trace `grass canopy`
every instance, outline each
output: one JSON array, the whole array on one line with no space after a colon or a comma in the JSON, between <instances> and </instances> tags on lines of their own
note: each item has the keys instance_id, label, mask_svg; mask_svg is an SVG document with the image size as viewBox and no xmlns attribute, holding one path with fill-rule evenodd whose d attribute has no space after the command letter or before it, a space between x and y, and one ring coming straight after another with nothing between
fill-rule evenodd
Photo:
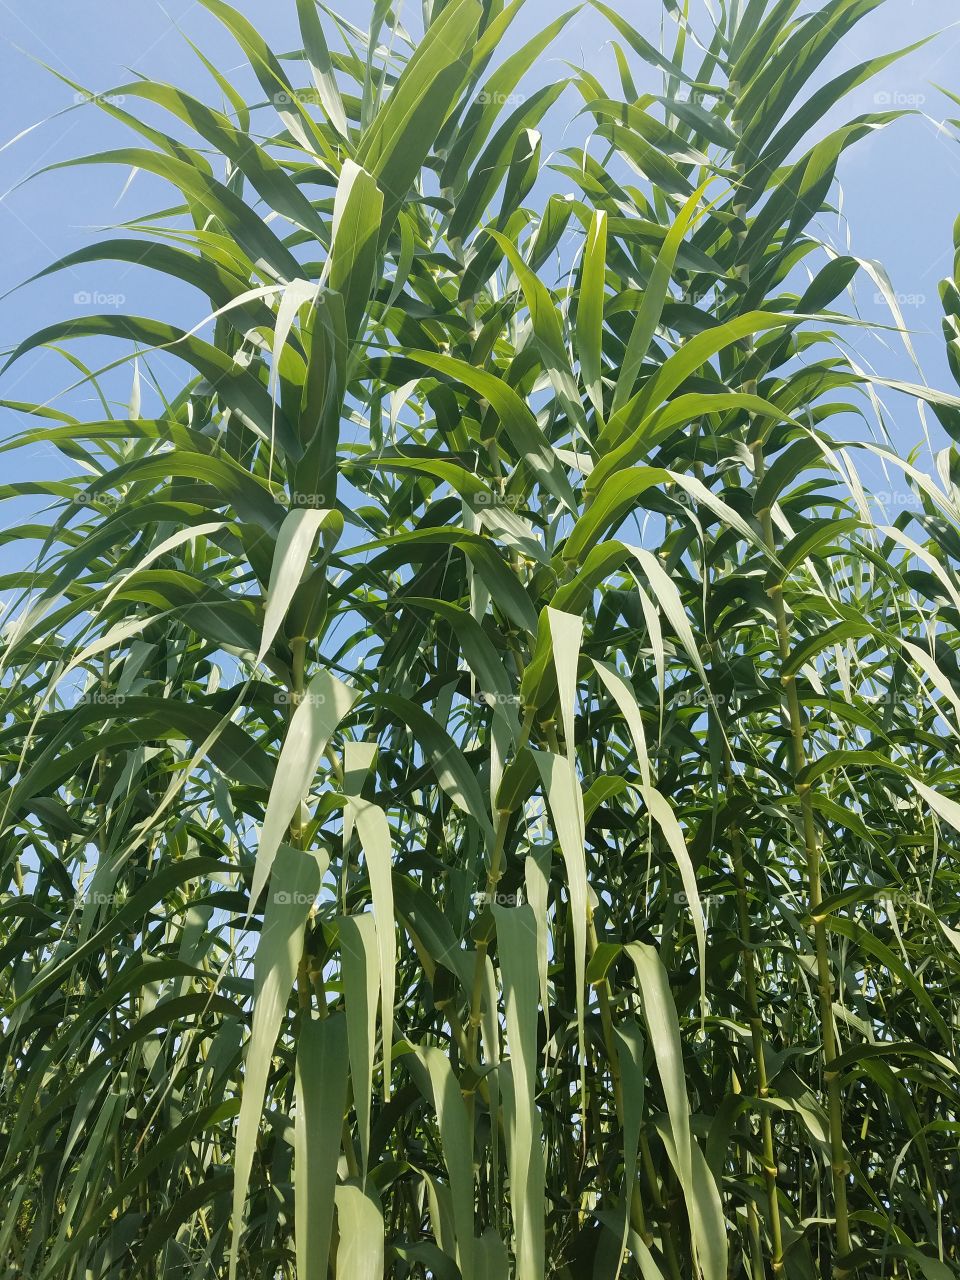
<instances>
[{"instance_id":1,"label":"grass canopy","mask_svg":"<svg viewBox=\"0 0 960 1280\"><path fill-rule=\"evenodd\" d=\"M312 0L296 0L303 49L281 55L223 0L199 0L236 38L257 88L250 102L211 61L209 100L141 78L91 102L125 130L125 145L75 161L142 171L169 185L168 207L112 231L44 271L130 263L197 291L178 324L113 311L54 320L7 355L7 368L43 347L94 400L86 417L8 399L5 450L53 446L62 478L35 475L36 523L7 535L40 539L38 563L8 572L0 687L1 1273L5 1280L545 1280L794 1280L960 1276L960 908L960 666L960 467L949 442L928 475L890 446L884 397L930 405L945 442L960 440L960 398L875 379L852 356L859 323L844 298L868 268L818 231L845 151L902 114L883 109L826 129L843 97L900 55L877 58L823 82L822 64L878 0L744 0L703 21L667 0L657 48L615 7L593 0L590 21L615 44L616 83L568 64L530 92L525 77L562 52L571 9L523 45L509 42L521 0L428 0L417 37L380 1L367 32ZM960 376L960 280L942 285L951 363ZM900 500L891 523L863 476L883 466ZM116 405L116 371L133 369L130 405Z\"/></svg>"}]
</instances>

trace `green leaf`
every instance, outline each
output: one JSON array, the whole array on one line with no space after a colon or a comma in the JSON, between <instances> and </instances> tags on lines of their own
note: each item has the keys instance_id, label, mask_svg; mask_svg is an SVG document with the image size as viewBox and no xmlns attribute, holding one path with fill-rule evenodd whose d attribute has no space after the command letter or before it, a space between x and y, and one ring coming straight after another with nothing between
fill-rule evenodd
<instances>
[{"instance_id":1,"label":"green leaf","mask_svg":"<svg viewBox=\"0 0 960 1280\"><path fill-rule=\"evenodd\" d=\"M498 231L490 229L488 233L502 249L519 280L530 315L534 334L545 366L558 397L572 420L580 424L585 420L578 387L565 347L562 325L549 292L527 265L512 242Z\"/></svg>"},{"instance_id":2,"label":"green leaf","mask_svg":"<svg viewBox=\"0 0 960 1280\"><path fill-rule=\"evenodd\" d=\"M440 187L459 193L469 172L505 103L509 102L524 74L579 10L575 8L562 14L500 64L485 83L457 129L440 177ZM497 25L504 32L512 15L508 11ZM510 7L516 13L523 0ZM487 44L489 33L485 33L481 45ZM492 35L498 29L492 26L488 31Z\"/></svg>"},{"instance_id":3,"label":"green leaf","mask_svg":"<svg viewBox=\"0 0 960 1280\"><path fill-rule=\"evenodd\" d=\"M584 249L577 314L577 345L585 387L597 413L602 417L604 413L602 378L602 339L607 247L607 215L603 210L595 211Z\"/></svg>"},{"instance_id":4,"label":"green leaf","mask_svg":"<svg viewBox=\"0 0 960 1280\"><path fill-rule=\"evenodd\" d=\"M313 152L319 141L316 127L284 72L279 61L251 22L223 0L198 0L230 30L248 58L262 88L296 141L309 152Z\"/></svg>"},{"instance_id":5,"label":"green leaf","mask_svg":"<svg viewBox=\"0 0 960 1280\"><path fill-rule=\"evenodd\" d=\"M537 479L561 502L573 511L576 506L572 488L549 443L545 438L532 412L512 387L494 375L452 357L414 350L403 353L407 358L461 382L488 401L500 419L505 433L521 456L526 460Z\"/></svg>"},{"instance_id":6,"label":"green leaf","mask_svg":"<svg viewBox=\"0 0 960 1280\"><path fill-rule=\"evenodd\" d=\"M709 692L709 683L689 621L686 616L681 598L675 585L653 554L641 548L631 547L630 550L640 564L653 592L656 602L676 632L705 689Z\"/></svg>"},{"instance_id":7,"label":"green leaf","mask_svg":"<svg viewBox=\"0 0 960 1280\"><path fill-rule=\"evenodd\" d=\"M567 82L560 80L542 87L523 97L520 103L496 132L474 166L463 192L459 196L449 222L448 236L455 240L465 240L478 226L484 213L500 186L516 153L516 147L526 131L534 128L562 94Z\"/></svg>"},{"instance_id":8,"label":"green leaf","mask_svg":"<svg viewBox=\"0 0 960 1280\"><path fill-rule=\"evenodd\" d=\"M566 870L574 945L577 1018L582 1071L585 1071L584 1032L583 1028L585 988L587 911L587 882L584 834L583 800L579 780L571 772L570 760L546 751L537 750L534 754Z\"/></svg>"},{"instance_id":9,"label":"green leaf","mask_svg":"<svg viewBox=\"0 0 960 1280\"><path fill-rule=\"evenodd\" d=\"M678 1160L678 1174L685 1189L692 1185L692 1172L690 1119L677 1014L666 971L656 949L648 944L630 943L625 949L635 968L639 985L641 1004L650 1042L654 1048L654 1061L663 1090Z\"/></svg>"},{"instance_id":10,"label":"green leaf","mask_svg":"<svg viewBox=\"0 0 960 1280\"><path fill-rule=\"evenodd\" d=\"M677 1014L666 971L655 948L646 944L634 943L625 947L636 968L644 1017L654 1053L654 1059L666 1100L673 1159L682 1188L692 1226L698 1272L707 1280L723 1280L727 1273L727 1252L726 1229L717 1186L700 1149L692 1135Z\"/></svg>"},{"instance_id":11,"label":"green leaf","mask_svg":"<svg viewBox=\"0 0 960 1280\"><path fill-rule=\"evenodd\" d=\"M429 26L425 36L394 87L385 106L376 115L361 138L356 155L357 164L374 176L385 197L383 235L390 230L438 135L440 127L459 96L467 76L471 46L475 38L482 11L479 0L452 0Z\"/></svg>"},{"instance_id":12,"label":"green leaf","mask_svg":"<svg viewBox=\"0 0 960 1280\"><path fill-rule=\"evenodd\" d=\"M347 802L356 826L367 864L370 883L379 960L379 985L381 996L383 1035L383 1084L385 1102L390 1100L393 1026L395 1007L397 932L395 923L392 872L392 845L390 829L383 809L358 797L349 797Z\"/></svg>"},{"instance_id":13,"label":"green leaf","mask_svg":"<svg viewBox=\"0 0 960 1280\"><path fill-rule=\"evenodd\" d=\"M233 236L252 261L263 266L273 280L283 282L296 278L300 274L298 261L268 226L229 188L185 161L152 150L130 147L75 158L46 167L41 173L79 166L113 164L154 174L169 181L209 216L219 221L227 235Z\"/></svg>"},{"instance_id":14,"label":"green leaf","mask_svg":"<svg viewBox=\"0 0 960 1280\"><path fill-rule=\"evenodd\" d=\"M918 778L910 775L909 780L918 793L926 802L930 808L956 832L960 835L960 804L930 787Z\"/></svg>"},{"instance_id":15,"label":"green leaf","mask_svg":"<svg viewBox=\"0 0 960 1280\"><path fill-rule=\"evenodd\" d=\"M529 905L508 909L495 904L491 907L496 922L500 967L503 984L507 1043L510 1055L509 1070L501 1069L511 1119L507 1131L508 1167L518 1273L535 1280L544 1280L544 1161L541 1143L541 1120L536 1101L537 1017L536 923Z\"/></svg>"},{"instance_id":16,"label":"green leaf","mask_svg":"<svg viewBox=\"0 0 960 1280\"><path fill-rule=\"evenodd\" d=\"M328 862L327 856L302 851L285 846L277 850L261 935L255 956L253 1023L245 1061L245 1077L237 1131L233 1204L233 1230L230 1257L230 1280L237 1275L244 1208L273 1053L303 950L304 923L317 897Z\"/></svg>"},{"instance_id":17,"label":"green leaf","mask_svg":"<svg viewBox=\"0 0 960 1280\"><path fill-rule=\"evenodd\" d=\"M409 727L415 740L430 760L438 784L460 810L475 819L488 841L492 839L492 829L476 776L452 738L428 712L405 699L389 694L382 694L379 701L386 709L394 711L402 723Z\"/></svg>"},{"instance_id":18,"label":"green leaf","mask_svg":"<svg viewBox=\"0 0 960 1280\"><path fill-rule=\"evenodd\" d=\"M327 238L327 226L312 204L281 165L277 163L263 147L257 145L246 132L236 129L226 116L207 107L196 98L171 86L147 81L135 81L117 88L116 95L120 99L140 98L163 107L197 132L222 153L241 171L261 197L274 209L322 241Z\"/></svg>"},{"instance_id":19,"label":"green leaf","mask_svg":"<svg viewBox=\"0 0 960 1280\"><path fill-rule=\"evenodd\" d=\"M343 163L334 206L329 284L344 300L347 336L351 341L359 335L364 315L368 306L376 273L379 236L383 219L384 199L375 178L348 159Z\"/></svg>"},{"instance_id":20,"label":"green leaf","mask_svg":"<svg viewBox=\"0 0 960 1280\"><path fill-rule=\"evenodd\" d=\"M706 926L695 872L682 830L668 801L654 787L641 787L641 793L652 818L656 821L678 865L696 936L700 974L700 991L701 1009L706 1015Z\"/></svg>"},{"instance_id":21,"label":"green leaf","mask_svg":"<svg viewBox=\"0 0 960 1280\"><path fill-rule=\"evenodd\" d=\"M471 1129L458 1082L446 1055L436 1047L417 1048L417 1054L429 1073L444 1159L450 1180L456 1235L456 1258L463 1280L472 1280L474 1273L474 1184Z\"/></svg>"},{"instance_id":22,"label":"green leaf","mask_svg":"<svg viewBox=\"0 0 960 1280\"><path fill-rule=\"evenodd\" d=\"M81 317L51 325L35 333L19 345L4 365L4 370L38 347L54 344L65 338L92 336L112 337L153 349L170 349L172 353L187 362L215 386L218 397L265 440L270 440L274 424L278 442L288 456L295 458L300 454L300 446L283 412L275 414L271 398L266 388L251 374L241 369L222 350L172 326L140 317L108 314ZM160 465L162 460L149 459L149 464ZM204 465L214 465L215 459L204 460Z\"/></svg>"},{"instance_id":23,"label":"green leaf","mask_svg":"<svg viewBox=\"0 0 960 1280\"><path fill-rule=\"evenodd\" d=\"M658 468L635 468L610 476L592 503L577 520L564 545L562 558L570 564L582 563L586 554L609 530L617 528L622 520L633 508L637 498L653 486L665 483L670 478L665 470Z\"/></svg>"},{"instance_id":24,"label":"green leaf","mask_svg":"<svg viewBox=\"0 0 960 1280\"><path fill-rule=\"evenodd\" d=\"M382 1210L376 1192L372 1186L362 1189L354 1183L350 1182L337 1186L336 1199L339 1233L339 1245L337 1255L337 1274L356 1280L384 1280L384 1226Z\"/></svg>"},{"instance_id":25,"label":"green leaf","mask_svg":"<svg viewBox=\"0 0 960 1280\"><path fill-rule=\"evenodd\" d=\"M261 829L250 899L251 914L268 878L276 852L313 782L319 761L332 735L356 702L359 692L348 687L327 671L321 671L311 681L301 702L296 707L280 754Z\"/></svg>"},{"instance_id":26,"label":"green leaf","mask_svg":"<svg viewBox=\"0 0 960 1280\"><path fill-rule=\"evenodd\" d=\"M627 1239L630 1217L630 1206L635 1183L645 1095L644 1045L641 1029L634 1018L623 1019L615 1028L616 1049L620 1071L623 1103L624 1212L624 1243ZM605 948L611 944L600 944ZM623 949L617 946L618 953Z\"/></svg>"},{"instance_id":27,"label":"green leaf","mask_svg":"<svg viewBox=\"0 0 960 1280\"><path fill-rule=\"evenodd\" d=\"M341 1143L341 1132L336 1119L343 1116L346 1106L349 1066L345 1017L341 1012L319 1020L306 1019L299 1028L297 1051L295 1146L295 1213L298 1275L305 1280L326 1280L333 1222L338 1160Z\"/></svg>"},{"instance_id":28,"label":"green leaf","mask_svg":"<svg viewBox=\"0 0 960 1280\"><path fill-rule=\"evenodd\" d=\"M312 77L323 107L332 125L343 138L349 138L349 126L317 8L316 0L297 0L297 10L305 50L309 59Z\"/></svg>"},{"instance_id":29,"label":"green leaf","mask_svg":"<svg viewBox=\"0 0 960 1280\"><path fill-rule=\"evenodd\" d=\"M312 554L320 531L327 526L343 528L343 519L338 513L325 509L293 509L285 518L278 536L265 603L263 634L256 662L262 662L282 625Z\"/></svg>"},{"instance_id":30,"label":"green leaf","mask_svg":"<svg viewBox=\"0 0 960 1280\"><path fill-rule=\"evenodd\" d=\"M661 319L681 243L695 220L704 192L710 183L709 178L689 197L664 240L648 284L643 293L643 301L636 317L617 380L613 404L614 412L622 408L633 394L638 374Z\"/></svg>"},{"instance_id":31,"label":"green leaf","mask_svg":"<svg viewBox=\"0 0 960 1280\"><path fill-rule=\"evenodd\" d=\"M373 916L369 914L340 917L339 932L353 1098L357 1116L364 1186L367 1182L369 1155L372 1079L373 1075L377 1008L380 991L377 930Z\"/></svg>"}]
</instances>

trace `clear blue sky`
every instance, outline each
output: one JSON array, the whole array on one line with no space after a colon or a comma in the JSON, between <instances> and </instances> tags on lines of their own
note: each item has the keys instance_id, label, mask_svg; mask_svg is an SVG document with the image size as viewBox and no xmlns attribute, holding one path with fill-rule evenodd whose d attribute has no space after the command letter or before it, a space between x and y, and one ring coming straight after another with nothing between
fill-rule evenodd
<instances>
[{"instance_id":1,"label":"clear blue sky","mask_svg":"<svg viewBox=\"0 0 960 1280\"><path fill-rule=\"evenodd\" d=\"M841 168L844 222L825 222L838 247L881 262L888 268L929 383L951 389L940 336L939 278L952 271L952 226L960 210L960 143L936 123L959 111L930 84L935 80L960 93L960 28L955 0L889 0L835 50L820 80L851 64L942 30L936 39L854 93L823 127L862 112L909 104L920 113L862 141L848 152ZM219 105L219 93L178 31L188 34L241 88L255 94L242 54L226 32L195 0L1 0L0 73L3 142L72 103L75 94L38 64L43 61L97 93L138 75L178 83ZM91 238L96 228L174 203L163 183L140 174L126 191L127 175L117 167L66 170L11 191L30 171L48 163L127 142L128 134L88 105L39 127L0 153L0 224L0 293ZM54 276L0 302L0 347L8 347L46 323L83 312L117 308L191 324L202 318L200 296L141 269L112 264ZM609 40L613 32L596 12L586 9L573 20L528 83L564 74L563 58L585 65L612 86L618 85ZM0 381L0 397L45 401L68 381L63 363L38 352ZM294 0L234 0L278 52L298 47ZM896 335L859 341L859 349L880 374L917 380ZM897 444L905 452L922 437L912 401L889 394ZM46 452L4 458L4 481L24 474L55 476L63 465ZM558 0L528 0L510 42L526 39L559 12ZM580 132L569 116L580 103L571 93L548 122L544 146L557 147ZM858 287L863 317L889 321L869 282ZM619 0L623 13L658 12L660 4ZM369 3L348 0L350 19L362 24ZM92 361L105 351L89 339L74 348ZM0 410L0 437L24 422ZM420 0L406 0L402 12L414 30ZM83 396L76 392L61 405L83 415ZM77 295L107 295L99 305L76 301ZM0 524L8 527L15 512L9 503L0 514ZM186 368L165 356L171 375ZM657 86L653 70L643 88Z\"/></svg>"}]
</instances>

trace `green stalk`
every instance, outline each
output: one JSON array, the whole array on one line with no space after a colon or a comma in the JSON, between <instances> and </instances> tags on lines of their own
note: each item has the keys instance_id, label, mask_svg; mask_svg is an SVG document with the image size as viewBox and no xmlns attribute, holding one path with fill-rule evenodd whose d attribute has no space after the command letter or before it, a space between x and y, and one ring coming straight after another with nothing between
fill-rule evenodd
<instances>
[{"instance_id":1,"label":"green stalk","mask_svg":"<svg viewBox=\"0 0 960 1280\"><path fill-rule=\"evenodd\" d=\"M613 988L606 977L597 986L597 991L603 1038L609 1065L617 1119L622 1133L624 1125L624 1114L622 1080L613 1033L613 1023L610 1004ZM631 1225L649 1247L654 1238L647 1224L637 1177L629 1191L629 1212ZM641 1132L641 1164L646 1175L651 1196L662 1218L664 1205L645 1135ZM671 1280L681 1280L682 1273L676 1246L672 1234L666 1228L666 1222L662 1220L661 1244ZM593 913L588 905L588 952L592 956L598 945Z\"/></svg>"},{"instance_id":2,"label":"green stalk","mask_svg":"<svg viewBox=\"0 0 960 1280\"><path fill-rule=\"evenodd\" d=\"M737 908L740 937L742 942L741 960L743 967L752 1047L756 1065L757 1095L763 1102L769 1095L769 1081L757 990L756 973L742 844L739 830L734 826L731 832L734 870L737 888ZM771 1243L771 1264L774 1277L780 1276L784 1269L784 1250L777 1180L777 1166L772 1119L768 1110L763 1108L760 1115L764 1181L766 1189L768 1226ZM724 734L724 764L728 794L733 795L734 779L730 747ZM741 244L746 236L746 205L734 203L734 216L744 224L736 234ZM749 265L743 264L738 271L745 284L749 283ZM749 340L743 344L746 361L753 353L753 344ZM743 385L746 392L756 394L756 383L750 380ZM736 82L731 82L729 88L735 100L741 89ZM735 113L731 122L735 132L741 132ZM739 177L744 177L743 166L737 166Z\"/></svg>"},{"instance_id":3,"label":"green stalk","mask_svg":"<svg viewBox=\"0 0 960 1280\"><path fill-rule=\"evenodd\" d=\"M821 850L809 784L797 781L806 765L804 718L794 675L781 676L787 707L795 788L800 804L806 861L809 910L813 921L825 1080L827 1086L832 1175L838 1253L842 1259L852 1251L847 1201L846 1177L849 1169L844 1146L841 1084L839 1072L833 1066L839 1052L833 1006L833 989L825 917L821 914L822 886ZM781 661L786 662L791 654L790 630L781 584L770 589ZM772 556L776 551L776 539L771 514L768 508L759 513L765 542ZM756 482L762 481L765 469L761 440L752 443ZM835 1268L834 1275L839 1280L849 1274L844 1268Z\"/></svg>"},{"instance_id":4,"label":"green stalk","mask_svg":"<svg viewBox=\"0 0 960 1280\"><path fill-rule=\"evenodd\" d=\"M739 830L734 826L731 833L739 931L742 944L741 955L752 1049L756 1067L758 1099L765 1100L769 1095L769 1082L762 1023L759 1008L752 927L750 919L742 843ZM771 1265L775 1277L781 1275L784 1269L784 1252L777 1180L777 1168L772 1119L767 1109L762 1109L760 1116L761 1137L763 1150L763 1172L767 1195L768 1226L772 1247ZM728 793L732 794L734 781L729 746L725 744L725 765Z\"/></svg>"}]
</instances>

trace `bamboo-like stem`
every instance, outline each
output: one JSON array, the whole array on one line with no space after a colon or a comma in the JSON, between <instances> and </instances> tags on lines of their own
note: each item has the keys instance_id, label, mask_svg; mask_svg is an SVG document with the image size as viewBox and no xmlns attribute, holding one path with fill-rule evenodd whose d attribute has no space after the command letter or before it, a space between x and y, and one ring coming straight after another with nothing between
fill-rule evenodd
<instances>
[{"instance_id":1,"label":"bamboo-like stem","mask_svg":"<svg viewBox=\"0 0 960 1280\"><path fill-rule=\"evenodd\" d=\"M731 832L739 930L742 946L741 953L752 1047L756 1066L757 1096L764 1103L769 1093L769 1082L759 1005L742 842L740 833L734 825ZM766 1190L768 1227L771 1244L771 1265L774 1277L782 1276L785 1264L782 1227L777 1182L777 1166L772 1119L768 1109L763 1105L760 1115L764 1183ZM724 735L724 766L728 796L733 794L734 780L730 747ZM734 216L744 224L737 233L741 245L745 237L746 207L739 198L734 205ZM744 263L738 271L745 284L749 282L749 266ZM745 361L753 354L753 343L748 339L744 344ZM744 385L745 392L756 394L756 383L749 379ZM732 81L729 87L734 98L739 97L740 86ZM740 132L740 123L734 112L732 123L735 132ZM738 166L738 177L744 178L744 169Z\"/></svg>"},{"instance_id":2,"label":"bamboo-like stem","mask_svg":"<svg viewBox=\"0 0 960 1280\"><path fill-rule=\"evenodd\" d=\"M477 942L467 1024L461 1048L467 1068L478 1078L480 1074L479 1047L482 1016L482 998L489 941L481 937ZM502 864L507 832L511 815L509 811L497 810L493 847L488 868L485 893L488 904L494 900L498 884L503 872ZM472 1151L474 1144L476 1113L476 1086L462 1092L467 1109ZM536 712L534 706L526 709L517 746L517 754L525 748L531 733ZM481 1079L479 1086L482 1096L489 1100L487 1085ZM453 1015L451 1011L448 1016L453 1026Z\"/></svg>"},{"instance_id":3,"label":"bamboo-like stem","mask_svg":"<svg viewBox=\"0 0 960 1280\"><path fill-rule=\"evenodd\" d=\"M787 708L795 786L800 805L807 873L807 890L810 913L813 923L824 1064L824 1079L827 1087L832 1179L838 1254L842 1258L851 1253L851 1237L847 1205L846 1182L848 1167L843 1138L842 1100L840 1074L833 1065L839 1053L833 1006L833 991L826 924L820 910L822 898L821 850L809 784L798 781L806 763L804 718L794 675L781 676ZM782 585L778 583L770 591L781 660L786 663L791 653L790 631ZM759 513L764 540L772 555L776 551L776 539L771 513L768 507ZM756 482L762 480L764 473L763 443L758 440L751 445ZM835 1267L833 1275L839 1280L850 1274L843 1268Z\"/></svg>"},{"instance_id":4,"label":"bamboo-like stem","mask_svg":"<svg viewBox=\"0 0 960 1280\"><path fill-rule=\"evenodd\" d=\"M616 1116L621 1132L624 1132L624 1111L622 1081L618 1054L614 1040L612 1016L610 1006L612 990L609 980L605 977L596 987L604 1042L609 1066ZM631 1188L625 1188L631 1224L648 1246L653 1238L647 1227L643 1206L636 1177ZM593 912L588 904L587 929L587 944L590 957L596 952L598 942Z\"/></svg>"},{"instance_id":5,"label":"bamboo-like stem","mask_svg":"<svg viewBox=\"0 0 960 1280\"><path fill-rule=\"evenodd\" d=\"M769 1095L769 1083L762 1023L759 1008L752 926L750 919L741 833L733 826L731 833L739 931L742 945L741 955L752 1049L756 1067L757 1095L763 1102ZM767 1213L771 1244L771 1266L775 1277L782 1275L785 1264L777 1176L777 1167L772 1119L765 1106L760 1112L760 1121L763 1156L763 1172L767 1196ZM733 774L729 746L725 744L725 766L728 794L732 794Z\"/></svg>"}]
</instances>

